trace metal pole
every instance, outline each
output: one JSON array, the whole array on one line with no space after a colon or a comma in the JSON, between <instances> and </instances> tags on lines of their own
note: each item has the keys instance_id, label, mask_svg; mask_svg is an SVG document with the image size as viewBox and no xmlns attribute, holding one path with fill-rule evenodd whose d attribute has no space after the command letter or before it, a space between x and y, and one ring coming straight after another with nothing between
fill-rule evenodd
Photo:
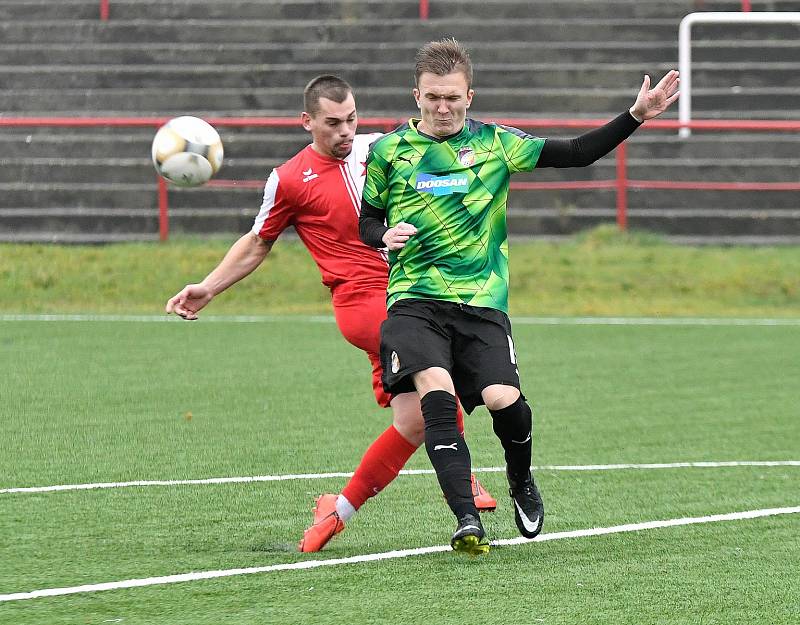
<instances>
[{"instance_id":1,"label":"metal pole","mask_svg":"<svg viewBox=\"0 0 800 625\"><path fill-rule=\"evenodd\" d=\"M168 194L167 184L163 177L158 176L158 186L157 191L159 215L159 238L162 242L167 241L169 234Z\"/></svg>"},{"instance_id":2,"label":"metal pole","mask_svg":"<svg viewBox=\"0 0 800 625\"><path fill-rule=\"evenodd\" d=\"M624 231L627 229L627 174L626 147L627 143L623 141L616 149L617 176L616 187L616 197L617 223L619 230Z\"/></svg>"},{"instance_id":3,"label":"metal pole","mask_svg":"<svg viewBox=\"0 0 800 625\"><path fill-rule=\"evenodd\" d=\"M696 23L728 23L747 24L751 23L758 24L800 23L800 12L700 12L686 15L680 22L679 31L679 69L681 82L679 104L679 120L682 126L678 133L682 137L690 137L691 131L688 126L691 120L691 91L692 87L691 72L691 26Z\"/></svg>"},{"instance_id":4,"label":"metal pole","mask_svg":"<svg viewBox=\"0 0 800 625\"><path fill-rule=\"evenodd\" d=\"M679 109L679 121L683 124L688 124L691 119L691 32L692 18L693 13L683 18L679 26L679 64L680 86ZM682 126L679 131L680 138L687 138L691 135L691 131L687 126Z\"/></svg>"}]
</instances>

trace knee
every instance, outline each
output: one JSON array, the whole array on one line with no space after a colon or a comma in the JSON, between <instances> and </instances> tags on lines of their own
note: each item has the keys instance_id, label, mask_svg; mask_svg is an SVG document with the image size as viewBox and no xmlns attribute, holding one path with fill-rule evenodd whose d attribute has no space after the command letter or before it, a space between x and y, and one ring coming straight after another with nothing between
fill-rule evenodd
<instances>
[{"instance_id":1,"label":"knee","mask_svg":"<svg viewBox=\"0 0 800 625\"><path fill-rule=\"evenodd\" d=\"M520 391L516 387L505 385L497 384L486 387L481 393L482 398L488 410L495 411L505 408L513 404L520 396Z\"/></svg>"},{"instance_id":2,"label":"knee","mask_svg":"<svg viewBox=\"0 0 800 625\"><path fill-rule=\"evenodd\" d=\"M418 447L424 442L424 421L420 407L419 399L416 393L408 393L395 396L392 402L393 414L393 424L396 430L410 443Z\"/></svg>"},{"instance_id":3,"label":"knee","mask_svg":"<svg viewBox=\"0 0 800 625\"><path fill-rule=\"evenodd\" d=\"M457 403L455 395L446 391L440 390L436 390L430 392L423 396L420 402L425 428L426 438L429 432L436 431L448 431L452 429L457 429Z\"/></svg>"},{"instance_id":4,"label":"knee","mask_svg":"<svg viewBox=\"0 0 800 625\"><path fill-rule=\"evenodd\" d=\"M412 379L419 396L423 397L431 391L442 390L455 395L454 383L450 374L446 369L439 367L432 367L413 374Z\"/></svg>"}]
</instances>

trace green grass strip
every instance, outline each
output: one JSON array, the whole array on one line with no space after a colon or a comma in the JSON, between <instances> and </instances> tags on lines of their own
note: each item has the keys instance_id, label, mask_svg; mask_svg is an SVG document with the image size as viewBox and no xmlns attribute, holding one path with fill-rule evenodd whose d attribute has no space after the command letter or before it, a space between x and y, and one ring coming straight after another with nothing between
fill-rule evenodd
<instances>
[{"instance_id":1,"label":"green grass strip","mask_svg":"<svg viewBox=\"0 0 800 625\"><path fill-rule=\"evenodd\" d=\"M668 244L651 235L618 232L614 227L601 227L562 243L511 241L511 316L677 316L796 317L800 308L800 247L688 247ZM166 243L142 243L99 246L0 245L0 313L71 313L160 314L167 299L187 283L199 281L218 263L235 237L228 240L174 239ZM329 296L308 253L297 240L278 241L262 267L208 306L207 314L324 314L330 311Z\"/></svg>"}]
</instances>

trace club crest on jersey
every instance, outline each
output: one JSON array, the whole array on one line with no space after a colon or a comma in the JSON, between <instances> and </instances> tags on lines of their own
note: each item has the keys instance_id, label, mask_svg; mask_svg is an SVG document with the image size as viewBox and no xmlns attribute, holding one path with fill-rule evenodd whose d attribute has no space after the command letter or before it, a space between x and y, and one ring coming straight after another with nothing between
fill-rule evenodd
<instances>
[{"instance_id":1,"label":"club crest on jersey","mask_svg":"<svg viewBox=\"0 0 800 625\"><path fill-rule=\"evenodd\" d=\"M302 172L303 176L304 176L302 180L305 184L306 183L318 177L318 174L312 172L312 168L309 168L309 169Z\"/></svg>"},{"instance_id":2,"label":"club crest on jersey","mask_svg":"<svg viewBox=\"0 0 800 625\"><path fill-rule=\"evenodd\" d=\"M465 167L471 167L475 162L475 153L473 149L469 147L462 147L459 151L457 157L459 163Z\"/></svg>"},{"instance_id":3,"label":"club crest on jersey","mask_svg":"<svg viewBox=\"0 0 800 625\"><path fill-rule=\"evenodd\" d=\"M436 196L449 195L455 193L468 193L469 181L467 176L463 174L452 174L444 176L437 176L429 174L419 174L416 179L415 188L418 192L425 193L429 193Z\"/></svg>"}]
</instances>

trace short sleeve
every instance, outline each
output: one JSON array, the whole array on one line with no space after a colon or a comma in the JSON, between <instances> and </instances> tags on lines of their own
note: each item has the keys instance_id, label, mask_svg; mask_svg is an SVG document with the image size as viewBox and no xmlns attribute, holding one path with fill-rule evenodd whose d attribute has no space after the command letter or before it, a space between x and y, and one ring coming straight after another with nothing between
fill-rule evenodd
<instances>
[{"instance_id":1,"label":"short sleeve","mask_svg":"<svg viewBox=\"0 0 800 625\"><path fill-rule=\"evenodd\" d=\"M366 177L362 195L363 199L372 206L386 210L388 202L388 162L381 152L380 147L382 142L378 141L372 147L368 155L366 163Z\"/></svg>"},{"instance_id":2,"label":"short sleeve","mask_svg":"<svg viewBox=\"0 0 800 625\"><path fill-rule=\"evenodd\" d=\"M546 139L534 137L516 128L499 125L497 129L497 139L500 143L510 173L530 171L535 168Z\"/></svg>"},{"instance_id":3,"label":"short sleeve","mask_svg":"<svg viewBox=\"0 0 800 625\"><path fill-rule=\"evenodd\" d=\"M255 219L252 232L265 240L271 241L276 240L283 230L291 225L294 215L293 206L281 189L280 180L277 170L273 170L270 175L265 185L262 204L259 212Z\"/></svg>"}]
</instances>

